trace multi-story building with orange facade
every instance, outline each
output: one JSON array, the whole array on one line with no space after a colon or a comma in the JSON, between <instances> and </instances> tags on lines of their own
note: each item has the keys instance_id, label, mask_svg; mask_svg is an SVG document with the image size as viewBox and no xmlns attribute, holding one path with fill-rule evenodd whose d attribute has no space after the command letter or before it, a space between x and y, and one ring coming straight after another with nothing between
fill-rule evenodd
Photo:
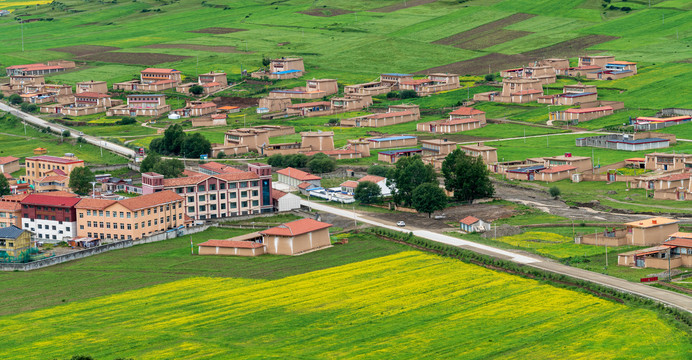
<instances>
[{"instance_id":1,"label":"multi-story building with orange facade","mask_svg":"<svg viewBox=\"0 0 692 360\"><path fill-rule=\"evenodd\" d=\"M84 161L77 158L73 155L67 154L63 157L58 157L46 155L32 157L28 157L25 159L26 169L26 173L23 177L30 185L34 185L40 182L45 178L50 176L69 177L71 172L78 167L84 167Z\"/></svg>"},{"instance_id":2,"label":"multi-story building with orange facade","mask_svg":"<svg viewBox=\"0 0 692 360\"><path fill-rule=\"evenodd\" d=\"M185 224L185 211L183 198L172 191L163 191L140 196L117 201L113 200L95 199L87 198L83 199L75 206L77 215L77 236L97 238L104 240L114 240L139 239L157 233L176 228Z\"/></svg>"}]
</instances>

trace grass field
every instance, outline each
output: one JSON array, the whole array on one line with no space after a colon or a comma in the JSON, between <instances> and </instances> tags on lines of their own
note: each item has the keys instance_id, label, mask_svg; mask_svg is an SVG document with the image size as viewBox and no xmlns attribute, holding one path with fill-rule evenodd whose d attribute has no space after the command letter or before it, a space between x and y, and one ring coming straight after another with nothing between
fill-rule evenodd
<instances>
[{"instance_id":1,"label":"grass field","mask_svg":"<svg viewBox=\"0 0 692 360\"><path fill-rule=\"evenodd\" d=\"M467 359L514 358L590 358L613 359L622 357L686 359L692 350L688 335L660 318L651 310L631 308L581 293L556 287L440 257L410 251L275 280L226 279L201 277L182 280L66 305L0 318L4 333L1 354L4 359L26 358L33 350L40 349L42 358L66 358L75 354L89 354L97 358L130 357L140 359L204 359L285 357L287 353L296 358L463 358Z\"/></svg>"}]
</instances>

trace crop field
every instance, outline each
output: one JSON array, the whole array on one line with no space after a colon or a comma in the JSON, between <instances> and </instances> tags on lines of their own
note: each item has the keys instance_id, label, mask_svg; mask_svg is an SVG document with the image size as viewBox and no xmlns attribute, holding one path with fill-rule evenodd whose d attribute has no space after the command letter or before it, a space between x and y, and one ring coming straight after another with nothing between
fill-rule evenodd
<instances>
[{"instance_id":1,"label":"crop field","mask_svg":"<svg viewBox=\"0 0 692 360\"><path fill-rule=\"evenodd\" d=\"M39 349L42 358L66 358L75 354L88 354L97 358L130 357L140 359L170 358L185 359L221 359L230 357L282 357L289 353L298 358L350 358L361 357L410 358L414 357L484 359L495 358L619 358L623 355L646 358L686 359L692 350L687 333L661 319L651 310L631 308L581 293L423 253L410 251L270 281L243 279L191 278L65 305L0 318L4 334L0 355L6 359L23 358Z\"/></svg>"},{"instance_id":2,"label":"crop field","mask_svg":"<svg viewBox=\"0 0 692 360\"><path fill-rule=\"evenodd\" d=\"M18 1L8 0L0 1L0 9L5 9L9 10L26 7L34 5L40 5L49 3L53 0L34 0Z\"/></svg>"}]
</instances>

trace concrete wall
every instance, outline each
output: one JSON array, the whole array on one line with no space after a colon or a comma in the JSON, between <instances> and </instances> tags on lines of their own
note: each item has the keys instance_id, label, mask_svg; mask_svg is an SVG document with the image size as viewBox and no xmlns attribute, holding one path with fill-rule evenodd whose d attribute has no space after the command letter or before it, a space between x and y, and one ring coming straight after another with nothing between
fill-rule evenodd
<instances>
[{"instance_id":1,"label":"concrete wall","mask_svg":"<svg viewBox=\"0 0 692 360\"><path fill-rule=\"evenodd\" d=\"M679 231L677 222L672 224L669 224L657 226L649 228L632 228L632 237L630 245L645 246L654 246L662 243L672 234Z\"/></svg>"}]
</instances>

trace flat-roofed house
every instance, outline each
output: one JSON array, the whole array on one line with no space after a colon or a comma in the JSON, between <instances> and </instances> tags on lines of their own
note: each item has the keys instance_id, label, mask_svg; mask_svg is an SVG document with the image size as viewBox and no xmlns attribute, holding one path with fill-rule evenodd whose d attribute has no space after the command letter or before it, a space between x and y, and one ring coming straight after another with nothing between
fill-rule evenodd
<instances>
[{"instance_id":1,"label":"flat-roofed house","mask_svg":"<svg viewBox=\"0 0 692 360\"><path fill-rule=\"evenodd\" d=\"M422 154L423 157L430 156L446 156L457 148L457 142L448 141L447 139L430 139L428 140L421 140Z\"/></svg>"},{"instance_id":2,"label":"flat-roofed house","mask_svg":"<svg viewBox=\"0 0 692 360\"><path fill-rule=\"evenodd\" d=\"M307 218L286 223L260 232L264 237L263 242L269 254L286 255L296 255L310 251L331 246L331 242L329 232L329 228L333 225Z\"/></svg>"},{"instance_id":3,"label":"flat-roofed house","mask_svg":"<svg viewBox=\"0 0 692 360\"><path fill-rule=\"evenodd\" d=\"M536 79L543 85L555 83L556 79L556 71L554 67L549 65L533 65L515 69L504 70L500 72L500 76L504 78L515 78Z\"/></svg>"},{"instance_id":4,"label":"flat-roofed house","mask_svg":"<svg viewBox=\"0 0 692 360\"><path fill-rule=\"evenodd\" d=\"M404 104L400 105L394 105L390 106L387 112L383 113L366 115L342 120L340 121L341 126L368 127L380 127L393 125L408 122L415 121L420 119L420 111L418 105L408 104Z\"/></svg>"},{"instance_id":5,"label":"flat-roofed house","mask_svg":"<svg viewBox=\"0 0 692 360\"><path fill-rule=\"evenodd\" d=\"M537 79L527 78L505 78L502 82L503 87L501 92L495 91L474 94L474 100L479 101L488 101L510 103L527 103L537 100L543 93L541 81Z\"/></svg>"},{"instance_id":6,"label":"flat-roofed house","mask_svg":"<svg viewBox=\"0 0 692 360\"><path fill-rule=\"evenodd\" d=\"M601 68L605 67L607 63L615 61L615 57L606 55L605 56L601 55L595 56L580 56L578 59L578 67L587 66L597 66Z\"/></svg>"},{"instance_id":7,"label":"flat-roofed house","mask_svg":"<svg viewBox=\"0 0 692 360\"><path fill-rule=\"evenodd\" d=\"M286 79L297 78L303 75L305 71L303 59L301 58L293 58L281 57L283 58L273 59L270 61L270 65L268 71L259 71L251 73L251 78L265 78L277 80L278 79Z\"/></svg>"},{"instance_id":8,"label":"flat-roofed house","mask_svg":"<svg viewBox=\"0 0 692 360\"><path fill-rule=\"evenodd\" d=\"M185 107L171 111L174 113L179 115L184 118L193 117L199 117L207 115L215 114L217 111L217 107L215 103L210 101L188 101Z\"/></svg>"},{"instance_id":9,"label":"flat-roofed house","mask_svg":"<svg viewBox=\"0 0 692 360\"><path fill-rule=\"evenodd\" d=\"M108 108L112 107L113 103L111 96L105 93L87 92L83 92L74 95L74 103L70 104L58 104L44 105L40 106L40 111L46 113L62 114L72 116L81 116L94 114L104 112L106 112Z\"/></svg>"},{"instance_id":10,"label":"flat-roofed house","mask_svg":"<svg viewBox=\"0 0 692 360\"><path fill-rule=\"evenodd\" d=\"M681 267L692 268L692 233L677 232L670 235L667 240L656 246L624 253L618 254L618 265L642 268L671 269Z\"/></svg>"},{"instance_id":11,"label":"flat-roofed house","mask_svg":"<svg viewBox=\"0 0 692 360\"><path fill-rule=\"evenodd\" d=\"M425 96L437 93L442 91L446 91L456 89L460 87L459 78L459 74L453 74L436 73L428 75L426 79L415 79L399 81L399 90L413 90L420 96Z\"/></svg>"},{"instance_id":12,"label":"flat-roofed house","mask_svg":"<svg viewBox=\"0 0 692 360\"><path fill-rule=\"evenodd\" d=\"M497 163L498 159L497 154L497 150L496 148L484 145L484 143L480 142L475 145L460 145L459 148L463 151L469 156L476 157L481 157L484 163L488 165Z\"/></svg>"},{"instance_id":13,"label":"flat-roofed house","mask_svg":"<svg viewBox=\"0 0 692 360\"><path fill-rule=\"evenodd\" d=\"M12 173L20 170L19 160L20 159L13 156L3 156L5 157L0 157L0 171L1 173L10 174Z\"/></svg>"},{"instance_id":14,"label":"flat-roofed house","mask_svg":"<svg viewBox=\"0 0 692 360\"><path fill-rule=\"evenodd\" d=\"M578 172L577 167L570 165L556 165L540 171L537 175L535 180L543 181L548 182L553 182L566 179L570 179L573 173Z\"/></svg>"},{"instance_id":15,"label":"flat-roofed house","mask_svg":"<svg viewBox=\"0 0 692 360\"><path fill-rule=\"evenodd\" d=\"M588 121L613 114L613 108L609 106L602 106L604 107L586 108L573 108L562 111L557 111L549 113L549 119L553 121L565 121L571 124L576 124L580 122Z\"/></svg>"},{"instance_id":16,"label":"flat-roofed house","mask_svg":"<svg viewBox=\"0 0 692 360\"><path fill-rule=\"evenodd\" d=\"M645 154L645 168L649 170L662 170L666 171L671 170L680 170L686 168L685 161L692 161L692 154L668 153L655 153Z\"/></svg>"},{"instance_id":17,"label":"flat-roofed house","mask_svg":"<svg viewBox=\"0 0 692 360\"><path fill-rule=\"evenodd\" d=\"M133 117L138 116L158 116L162 115L170 110L170 105L166 105L166 96L162 94L131 94L127 96L127 104L113 107L107 110L107 116L129 116Z\"/></svg>"},{"instance_id":18,"label":"flat-roofed house","mask_svg":"<svg viewBox=\"0 0 692 360\"><path fill-rule=\"evenodd\" d=\"M322 98L329 95L336 94L338 91L337 79L313 79L306 81L306 86L285 90L280 89L271 91L268 96L272 98L306 99L315 99Z\"/></svg>"},{"instance_id":19,"label":"flat-roofed house","mask_svg":"<svg viewBox=\"0 0 692 360\"><path fill-rule=\"evenodd\" d=\"M135 92L157 92L169 89L173 89L182 82L182 75L179 70L167 68L148 68L140 71L140 79L117 83L113 83L113 89Z\"/></svg>"},{"instance_id":20,"label":"flat-roofed house","mask_svg":"<svg viewBox=\"0 0 692 360\"><path fill-rule=\"evenodd\" d=\"M547 59L543 59L538 61L538 65L543 66L549 66L555 69L555 74L560 75L563 70L569 68L570 66L569 61L568 59L560 58L549 58Z\"/></svg>"},{"instance_id":21,"label":"flat-roofed house","mask_svg":"<svg viewBox=\"0 0 692 360\"><path fill-rule=\"evenodd\" d=\"M266 253L266 249L265 245L252 239L244 240L238 238L243 238L248 237L252 238L256 237L262 239L263 237L258 233L253 233L246 236L240 236L224 240L211 240L198 244L198 255L222 255L245 256L252 257L262 255Z\"/></svg>"},{"instance_id":22,"label":"flat-roofed house","mask_svg":"<svg viewBox=\"0 0 692 360\"><path fill-rule=\"evenodd\" d=\"M397 136L376 137L363 139L370 143L370 148L373 149L398 148L407 147L416 145L418 140L416 136L408 135L401 135Z\"/></svg>"},{"instance_id":23,"label":"flat-roofed house","mask_svg":"<svg viewBox=\"0 0 692 360\"><path fill-rule=\"evenodd\" d=\"M637 67L636 63L627 61L609 61L602 69L586 73L587 79L600 80L613 80L622 78L632 76L637 74Z\"/></svg>"},{"instance_id":24,"label":"flat-roofed house","mask_svg":"<svg viewBox=\"0 0 692 360\"><path fill-rule=\"evenodd\" d=\"M358 94L374 96L384 94L391 91L399 89L399 83L403 81L409 81L413 80L413 74L393 73L384 73L386 74L381 74L379 80L371 82L359 84L344 86L344 94Z\"/></svg>"},{"instance_id":25,"label":"flat-roofed house","mask_svg":"<svg viewBox=\"0 0 692 360\"><path fill-rule=\"evenodd\" d=\"M625 223L628 235L628 245L645 246L649 246L661 244L664 240L668 239L671 234L678 232L678 221L673 219L659 217L655 217L644 220L641 220Z\"/></svg>"},{"instance_id":26,"label":"flat-roofed house","mask_svg":"<svg viewBox=\"0 0 692 360\"><path fill-rule=\"evenodd\" d=\"M5 69L8 76L17 75L42 75L65 71L67 70L67 66L55 64L54 65L41 63L34 63L32 64L14 65L6 67ZM75 68L75 62L69 62L73 65L70 67Z\"/></svg>"},{"instance_id":27,"label":"flat-roofed house","mask_svg":"<svg viewBox=\"0 0 692 360\"><path fill-rule=\"evenodd\" d=\"M416 155L421 155L423 150L421 149L400 149L396 150L392 150L384 151L378 153L378 161L380 161L392 164L396 163L400 158L413 156Z\"/></svg>"},{"instance_id":28,"label":"flat-roofed house","mask_svg":"<svg viewBox=\"0 0 692 360\"><path fill-rule=\"evenodd\" d=\"M92 81L78 82L76 84L76 94L87 93L97 93L104 94L108 93L108 87L106 81L96 81L90 80Z\"/></svg>"},{"instance_id":29,"label":"flat-roofed house","mask_svg":"<svg viewBox=\"0 0 692 360\"><path fill-rule=\"evenodd\" d=\"M557 156L547 157L542 158L546 167L553 167L561 165L567 165L576 167L577 172L581 172L593 169L592 168L592 162L590 157L578 156L574 156L570 153L565 153L567 154Z\"/></svg>"},{"instance_id":30,"label":"flat-roofed house","mask_svg":"<svg viewBox=\"0 0 692 360\"><path fill-rule=\"evenodd\" d=\"M220 91L228 85L227 77L225 72L218 72L210 71L212 72L198 75L198 82L183 83L179 83L175 88L177 92L188 94L190 93L190 87L197 85L201 86L203 90L203 94L208 95Z\"/></svg>"}]
</instances>

